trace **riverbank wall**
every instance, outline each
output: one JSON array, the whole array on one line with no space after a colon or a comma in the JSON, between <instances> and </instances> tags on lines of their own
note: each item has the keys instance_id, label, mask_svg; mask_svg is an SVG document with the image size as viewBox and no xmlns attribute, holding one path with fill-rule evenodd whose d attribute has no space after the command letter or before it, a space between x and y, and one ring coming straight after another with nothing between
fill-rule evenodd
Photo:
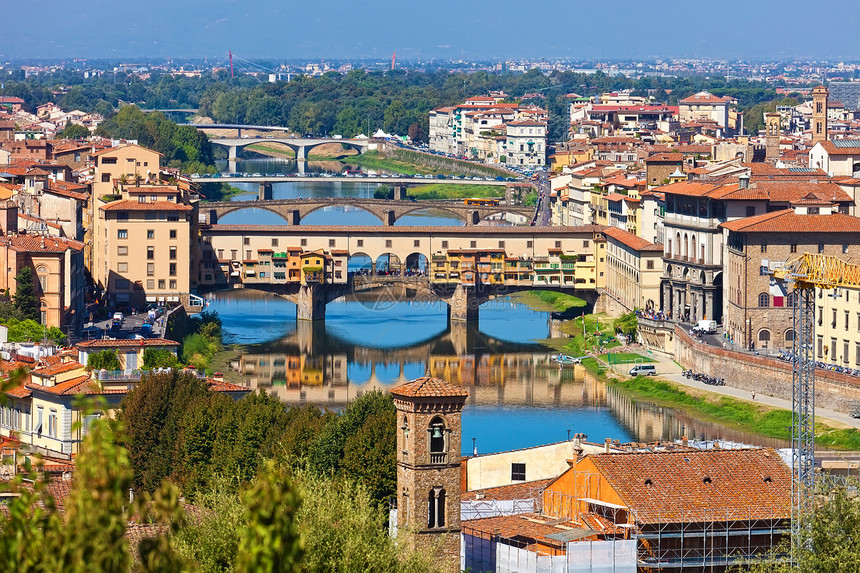
<instances>
[{"instance_id":1,"label":"riverbank wall","mask_svg":"<svg viewBox=\"0 0 860 573\"><path fill-rule=\"evenodd\" d=\"M696 341L680 327L676 327L673 334L674 358L684 368L725 379L725 385L757 393L787 398L792 397L792 370L791 363L778 360L715 347ZM860 405L860 378L845 374L817 369L815 376L815 400L816 406L849 413Z\"/></svg>"}]
</instances>

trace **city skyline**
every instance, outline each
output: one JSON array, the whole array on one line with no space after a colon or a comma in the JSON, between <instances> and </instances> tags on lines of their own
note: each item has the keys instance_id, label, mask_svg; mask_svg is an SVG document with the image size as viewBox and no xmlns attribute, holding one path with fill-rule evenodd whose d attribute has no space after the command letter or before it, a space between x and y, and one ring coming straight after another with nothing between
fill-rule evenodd
<instances>
[{"instance_id":1,"label":"city skyline","mask_svg":"<svg viewBox=\"0 0 860 573\"><path fill-rule=\"evenodd\" d=\"M599 5L571 5L559 2L544 2L542 13L522 17L521 7L509 2L474 7L468 12L451 0L440 0L431 9L379 0L370 7L334 0L323 14L312 4L285 4L266 0L250 5L233 1L210 3L194 0L179 3L153 0L144 14L130 6L93 0L85 11L64 10L63 18L43 18L38 27L10 26L0 34L0 58L59 58L192 57L225 58L229 50L245 58L389 58L394 51L401 59L546 58L688 58L847 59L860 48L860 42L849 35L834 34L828 14L841 13L841 27L848 30L856 21L846 0L827 5L831 10L812 13L798 1L782 2L778 9L732 0L710 11L694 10L677 0L658 7L624 0L616 4L611 20ZM57 9L53 3L41 0L27 5L15 4L6 11L10 22L22 21L32 13L49 14Z\"/></svg>"}]
</instances>

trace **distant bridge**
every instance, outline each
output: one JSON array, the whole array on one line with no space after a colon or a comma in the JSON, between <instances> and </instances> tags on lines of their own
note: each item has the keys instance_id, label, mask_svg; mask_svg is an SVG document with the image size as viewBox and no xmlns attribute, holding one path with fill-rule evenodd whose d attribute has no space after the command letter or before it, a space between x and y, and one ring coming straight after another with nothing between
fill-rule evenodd
<instances>
[{"instance_id":1,"label":"distant bridge","mask_svg":"<svg viewBox=\"0 0 860 573\"><path fill-rule=\"evenodd\" d=\"M281 200L228 201L200 203L198 209L205 223L216 224L227 214L246 209L262 209L279 215L290 225L299 225L302 219L314 212L328 207L341 206L357 207L375 216L386 225L394 225L397 220L412 212L429 209L446 212L456 217L468 225L475 225L493 215L508 213L519 215L528 220L534 215L534 208L530 207L499 205L493 206L467 205L462 201L446 201L436 200L418 201L336 197Z\"/></svg>"},{"instance_id":2,"label":"distant bridge","mask_svg":"<svg viewBox=\"0 0 860 573\"><path fill-rule=\"evenodd\" d=\"M279 143L292 149L296 154L296 159L300 164L306 161L311 150L318 146L328 144L337 143L363 153L369 148L369 140L317 138L270 137L264 139L228 138L211 139L209 143L228 148L228 161L234 165L238 160L238 154L241 149L251 145L263 143Z\"/></svg>"}]
</instances>

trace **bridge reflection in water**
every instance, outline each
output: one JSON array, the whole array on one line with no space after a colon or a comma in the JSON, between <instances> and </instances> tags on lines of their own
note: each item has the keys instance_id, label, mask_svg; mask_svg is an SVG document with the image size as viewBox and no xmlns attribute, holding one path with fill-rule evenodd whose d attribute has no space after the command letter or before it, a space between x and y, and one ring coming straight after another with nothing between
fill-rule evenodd
<instances>
[{"instance_id":1,"label":"bridge reflection in water","mask_svg":"<svg viewBox=\"0 0 860 573\"><path fill-rule=\"evenodd\" d=\"M233 375L255 389L260 388L275 395L288 404L313 403L326 407L338 408L374 389L388 390L396 385L423 375L439 377L469 389L468 406L510 408L510 421L516 425L516 408L527 407L566 410L571 412L571 426L584 431L576 426L576 412L608 410L621 428L634 439L643 442L675 440L686 436L692 439L731 441L774 447L785 447L782 441L754 436L692 417L682 412L634 400L617 389L600 382L581 366L559 367L543 346L505 342L481 332L471 324L453 322L442 332L426 340L401 348L379 348L355 345L326 330L324 324L300 320L292 334L255 351L253 347L232 362ZM601 441L608 436L591 435L590 440Z\"/></svg>"}]
</instances>

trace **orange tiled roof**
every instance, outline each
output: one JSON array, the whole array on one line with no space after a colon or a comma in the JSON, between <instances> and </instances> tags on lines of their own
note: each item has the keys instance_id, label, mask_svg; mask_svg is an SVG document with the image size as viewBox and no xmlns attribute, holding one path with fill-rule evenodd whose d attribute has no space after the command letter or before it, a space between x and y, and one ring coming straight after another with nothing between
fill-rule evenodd
<instances>
[{"instance_id":1,"label":"orange tiled roof","mask_svg":"<svg viewBox=\"0 0 860 573\"><path fill-rule=\"evenodd\" d=\"M775 451L767 449L741 449L733 450L598 454L589 457L603 477L628 507L638 523L676 523L716 519L723 520L732 515L744 520L757 519L788 518L791 512L791 472Z\"/></svg>"},{"instance_id":2,"label":"orange tiled roof","mask_svg":"<svg viewBox=\"0 0 860 573\"><path fill-rule=\"evenodd\" d=\"M126 348L146 346L180 346L179 342L161 338L148 338L135 340L123 339L119 340L111 339L98 339L80 342L75 345L79 348L91 349L89 348Z\"/></svg>"},{"instance_id":3,"label":"orange tiled roof","mask_svg":"<svg viewBox=\"0 0 860 573\"><path fill-rule=\"evenodd\" d=\"M80 250L84 247L83 243L74 240L54 237L26 234L0 236L0 245L7 245L10 249L21 252L49 252L62 253L69 249Z\"/></svg>"},{"instance_id":4,"label":"orange tiled roof","mask_svg":"<svg viewBox=\"0 0 860 573\"><path fill-rule=\"evenodd\" d=\"M141 203L137 201L125 200L119 200L100 207L101 210L108 211L126 210L129 211L167 211L171 210L176 211L191 211L193 207L168 201L160 201Z\"/></svg>"},{"instance_id":5,"label":"orange tiled roof","mask_svg":"<svg viewBox=\"0 0 860 573\"><path fill-rule=\"evenodd\" d=\"M92 381L89 374L82 375L52 386L43 386L38 384L32 383L27 387L31 390L35 390L42 391L57 395L70 396L81 394L99 393L97 383Z\"/></svg>"},{"instance_id":6,"label":"orange tiled roof","mask_svg":"<svg viewBox=\"0 0 860 573\"><path fill-rule=\"evenodd\" d=\"M465 389L451 384L441 379L429 377L422 377L394 388L390 392L395 395L407 397L467 397L468 393Z\"/></svg>"},{"instance_id":7,"label":"orange tiled roof","mask_svg":"<svg viewBox=\"0 0 860 573\"><path fill-rule=\"evenodd\" d=\"M83 368L85 366L75 361L71 361L69 362L57 362L44 367L33 370L32 374L41 377L50 377L59 374Z\"/></svg>"},{"instance_id":8,"label":"orange tiled roof","mask_svg":"<svg viewBox=\"0 0 860 573\"><path fill-rule=\"evenodd\" d=\"M646 248L659 246L659 250L663 251L663 246L652 243L643 238L616 227L609 226L604 229L603 234L614 239L619 242L636 250L646 250ZM647 249L651 251L655 249Z\"/></svg>"},{"instance_id":9,"label":"orange tiled roof","mask_svg":"<svg viewBox=\"0 0 860 573\"><path fill-rule=\"evenodd\" d=\"M238 385L223 381L218 381L211 379L207 379L207 384L210 391L217 392L251 392L250 388L244 386Z\"/></svg>"},{"instance_id":10,"label":"orange tiled roof","mask_svg":"<svg viewBox=\"0 0 860 573\"><path fill-rule=\"evenodd\" d=\"M719 224L720 227L739 232L756 232L761 233L768 232L791 233L839 233L860 232L860 218L853 217L842 213L834 213L827 215L808 215L796 214L791 208L780 211L773 212Z\"/></svg>"}]
</instances>

